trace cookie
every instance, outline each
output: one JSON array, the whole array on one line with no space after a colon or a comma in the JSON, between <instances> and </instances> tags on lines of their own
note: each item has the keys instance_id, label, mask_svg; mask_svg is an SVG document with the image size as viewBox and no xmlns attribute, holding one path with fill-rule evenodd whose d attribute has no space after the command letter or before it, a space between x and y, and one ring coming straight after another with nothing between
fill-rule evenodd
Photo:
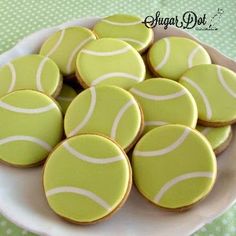
<instances>
[{"instance_id":1,"label":"cookie","mask_svg":"<svg viewBox=\"0 0 236 236\"><path fill-rule=\"evenodd\" d=\"M224 67L217 65L213 64L211 65L199 65L192 68L185 72L181 77L179 82L189 90L195 99L198 108L199 124L206 126L214 126L212 127L225 126L236 122L236 74L232 71Z\"/></svg>"},{"instance_id":2,"label":"cookie","mask_svg":"<svg viewBox=\"0 0 236 236\"><path fill-rule=\"evenodd\" d=\"M83 134L64 140L50 155L45 165L43 177L43 182L47 200L50 207L55 213L71 222L85 224L94 223L108 217L120 208L124 203L129 194L132 183L132 179L131 168L127 157L120 147L110 140L102 136L91 134Z\"/></svg>"},{"instance_id":3,"label":"cookie","mask_svg":"<svg viewBox=\"0 0 236 236\"><path fill-rule=\"evenodd\" d=\"M211 145L216 155L218 155L224 151L228 146L229 145L231 140L232 140L232 129L230 125L222 127L212 128L214 127L206 127L198 125L196 128L199 132L200 132L207 138Z\"/></svg>"},{"instance_id":4,"label":"cookie","mask_svg":"<svg viewBox=\"0 0 236 236\"><path fill-rule=\"evenodd\" d=\"M146 50L152 42L154 36L153 31L151 28L147 28L142 22L141 18L136 16L123 14L114 14L116 15L109 16L96 23L93 29L93 30L98 37L99 38L115 38L120 39L125 41L135 48L138 52L142 52Z\"/></svg>"},{"instance_id":5,"label":"cookie","mask_svg":"<svg viewBox=\"0 0 236 236\"><path fill-rule=\"evenodd\" d=\"M83 133L94 133L103 134L118 142L121 147L126 150L130 149L141 133L143 120L141 111L134 97L127 91L121 88L114 86L96 86L85 90L78 95L70 104L66 112L64 121L65 135L68 137Z\"/></svg>"},{"instance_id":6,"label":"cookie","mask_svg":"<svg viewBox=\"0 0 236 236\"><path fill-rule=\"evenodd\" d=\"M8 94L0 98L0 155L0 160L11 165L22 167L34 166L40 164L48 155L53 148L61 139L63 132L63 118L60 109L54 101L48 96L39 92L31 90L19 90Z\"/></svg>"},{"instance_id":7,"label":"cookie","mask_svg":"<svg viewBox=\"0 0 236 236\"><path fill-rule=\"evenodd\" d=\"M7 64L0 68L0 97L6 94L16 90L25 89L30 89L37 90L51 96L56 97L60 91L62 83L62 79L59 69L55 63L49 58L43 56L32 54L33 55L28 55L16 58Z\"/></svg>"},{"instance_id":8,"label":"cookie","mask_svg":"<svg viewBox=\"0 0 236 236\"><path fill-rule=\"evenodd\" d=\"M150 68L156 76L164 77L169 79L178 80L183 73L188 69L196 65L203 64L211 64L211 59L207 52L201 45L194 41L186 38L180 37L166 37L159 40L153 44L148 53L148 61Z\"/></svg>"},{"instance_id":9,"label":"cookie","mask_svg":"<svg viewBox=\"0 0 236 236\"><path fill-rule=\"evenodd\" d=\"M146 79L154 78L155 76L151 71L148 66L147 58L147 54L143 55L142 56L143 60L146 67L146 71L145 78Z\"/></svg>"},{"instance_id":10,"label":"cookie","mask_svg":"<svg viewBox=\"0 0 236 236\"><path fill-rule=\"evenodd\" d=\"M198 117L197 107L193 97L190 93L185 87L174 81L168 79L160 78L153 78L144 81L135 85L129 90L134 96L138 102L141 107L144 114L144 123L145 127L144 132L146 132L158 126L169 124L182 124L195 129Z\"/></svg>"},{"instance_id":11,"label":"cookie","mask_svg":"<svg viewBox=\"0 0 236 236\"><path fill-rule=\"evenodd\" d=\"M95 35L89 29L79 26L75 26L77 27L72 27L66 28L56 32L49 37L42 45L39 53L53 59L60 69L61 73L64 75L70 75L75 73L75 61L78 53L87 43L96 39Z\"/></svg>"},{"instance_id":12,"label":"cookie","mask_svg":"<svg viewBox=\"0 0 236 236\"><path fill-rule=\"evenodd\" d=\"M77 95L76 91L70 86L66 84L63 84L62 89L59 95L56 99L59 103L62 109L62 112L64 115L68 107L72 101Z\"/></svg>"},{"instance_id":13,"label":"cookie","mask_svg":"<svg viewBox=\"0 0 236 236\"><path fill-rule=\"evenodd\" d=\"M136 50L126 42L116 39L107 38L103 38L89 43L82 49L78 55L76 62L76 71L78 79L82 86L85 88L96 85L115 85L123 88L128 89L135 84L144 80L145 74L145 66L142 58Z\"/></svg>"},{"instance_id":14,"label":"cookie","mask_svg":"<svg viewBox=\"0 0 236 236\"><path fill-rule=\"evenodd\" d=\"M182 210L190 207L205 197L211 190L215 182L217 169L215 155L209 143L204 136L197 131L188 127L180 125L167 125L153 129L141 138L135 147L132 158L132 162L134 181L137 188L143 196L156 205L171 210Z\"/></svg>"}]
</instances>

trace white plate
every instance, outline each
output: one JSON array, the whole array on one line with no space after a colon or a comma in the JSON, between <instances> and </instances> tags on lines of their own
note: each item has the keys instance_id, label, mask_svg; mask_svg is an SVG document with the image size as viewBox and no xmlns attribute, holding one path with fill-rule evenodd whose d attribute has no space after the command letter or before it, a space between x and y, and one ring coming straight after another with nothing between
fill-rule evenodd
<instances>
[{"instance_id":1,"label":"white plate","mask_svg":"<svg viewBox=\"0 0 236 236\"><path fill-rule=\"evenodd\" d=\"M236 202L236 136L234 136L231 146L218 158L218 178L215 187L208 197L190 210L182 213L167 212L156 207L139 195L134 188L127 202L122 209L109 220L90 226L79 226L68 223L58 217L49 209L44 196L42 186L42 171L41 167L28 169L18 169L0 164L0 212L9 219L18 225L30 231L43 235L55 236L112 235L133 235L137 236L142 235L169 236L189 235L224 212ZM100 18L92 17L78 20L54 27L36 32L22 40L13 48L0 56L0 66L6 63L15 57L31 53L36 53L41 44L49 35L58 30L65 27L75 25L80 25L90 27ZM236 62L228 58L215 49L203 44L210 55L214 63L221 64L236 71ZM197 40L190 35L178 29L170 27L167 31L160 28L155 28L155 35L156 39L171 35L183 36Z\"/></svg>"}]
</instances>

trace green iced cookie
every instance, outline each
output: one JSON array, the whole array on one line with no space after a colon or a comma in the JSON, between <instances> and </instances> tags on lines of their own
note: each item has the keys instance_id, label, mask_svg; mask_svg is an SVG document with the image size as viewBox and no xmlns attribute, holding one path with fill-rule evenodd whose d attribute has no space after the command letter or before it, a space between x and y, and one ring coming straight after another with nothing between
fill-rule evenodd
<instances>
[{"instance_id":1,"label":"green iced cookie","mask_svg":"<svg viewBox=\"0 0 236 236\"><path fill-rule=\"evenodd\" d=\"M63 84L62 89L59 95L56 99L59 103L62 109L63 114L65 114L66 111L68 107L72 101L77 95L76 91L70 86L66 84Z\"/></svg>"},{"instance_id":2,"label":"green iced cookie","mask_svg":"<svg viewBox=\"0 0 236 236\"><path fill-rule=\"evenodd\" d=\"M38 55L33 54L24 56L17 58L0 68L0 97L8 93L16 90L25 89L31 89L40 91L48 95L57 96L60 91L61 87L62 79L60 75L60 72L56 64L49 58Z\"/></svg>"},{"instance_id":3,"label":"green iced cookie","mask_svg":"<svg viewBox=\"0 0 236 236\"><path fill-rule=\"evenodd\" d=\"M145 74L145 66L142 58L136 50L126 42L116 39L107 38L103 38L89 43L82 49L78 55L76 62L77 75L78 79L82 86L86 88L91 86L98 85L115 85L123 88L128 89L135 84L144 80Z\"/></svg>"},{"instance_id":4,"label":"green iced cookie","mask_svg":"<svg viewBox=\"0 0 236 236\"><path fill-rule=\"evenodd\" d=\"M230 125L222 127L212 128L214 127L206 127L198 125L196 128L199 132L200 132L207 138L211 145L216 155L217 155L224 151L228 146L231 140L232 136L232 129Z\"/></svg>"},{"instance_id":5,"label":"green iced cookie","mask_svg":"<svg viewBox=\"0 0 236 236\"><path fill-rule=\"evenodd\" d=\"M8 94L0 98L0 160L9 164L21 167L37 165L45 159L53 148L61 139L63 132L63 120L61 112L58 106L51 98L44 94L33 90L20 90Z\"/></svg>"},{"instance_id":6,"label":"green iced cookie","mask_svg":"<svg viewBox=\"0 0 236 236\"><path fill-rule=\"evenodd\" d=\"M89 29L79 26L71 27L63 29L51 35L43 44L40 50L40 54L49 57L54 60L60 69L61 73L64 75L69 75L75 73L75 61L78 53L87 43L96 39L95 35Z\"/></svg>"},{"instance_id":7,"label":"green iced cookie","mask_svg":"<svg viewBox=\"0 0 236 236\"><path fill-rule=\"evenodd\" d=\"M232 71L224 67L214 64L209 65L199 65L192 68L185 72L181 77L179 82L189 90L195 99L198 109L199 123L205 126L213 126L213 127L229 125L230 124L235 123L236 119L236 74Z\"/></svg>"},{"instance_id":8,"label":"green iced cookie","mask_svg":"<svg viewBox=\"0 0 236 236\"><path fill-rule=\"evenodd\" d=\"M167 125L153 129L142 137L134 148L132 159L132 164L134 177L134 181L138 189L144 197L158 206L169 209L183 209L191 206L205 197L211 190L215 182L217 169L215 155L209 143L204 136L195 130L185 126L179 125Z\"/></svg>"},{"instance_id":9,"label":"green iced cookie","mask_svg":"<svg viewBox=\"0 0 236 236\"><path fill-rule=\"evenodd\" d=\"M96 23L93 29L93 30L98 37L98 38L102 38L106 37L111 38L115 38L120 39L125 41L134 47L137 51L142 52L150 45L153 40L153 31L151 28L147 28L143 23L142 25L142 19L139 17L130 15L122 14L114 14L116 15L109 16Z\"/></svg>"},{"instance_id":10,"label":"green iced cookie","mask_svg":"<svg viewBox=\"0 0 236 236\"><path fill-rule=\"evenodd\" d=\"M50 155L45 165L43 179L44 188L49 205L54 212L64 218L72 222L86 224L96 222L107 217L112 214L121 207L127 198L131 188L132 182L131 168L127 157L120 147L110 140L102 136L91 134L83 134L67 139L60 144Z\"/></svg>"},{"instance_id":11,"label":"green iced cookie","mask_svg":"<svg viewBox=\"0 0 236 236\"><path fill-rule=\"evenodd\" d=\"M178 80L183 73L188 69L196 65L203 64L210 64L211 60L207 52L201 45L194 41L186 38L180 37L166 37L159 40L153 44L148 53L148 57L149 65L152 71L157 75L174 80Z\"/></svg>"},{"instance_id":12,"label":"green iced cookie","mask_svg":"<svg viewBox=\"0 0 236 236\"><path fill-rule=\"evenodd\" d=\"M137 84L130 89L130 91L134 96L140 105L142 109L144 114L144 118L145 132L158 126L169 124L182 124L195 129L198 117L197 107L193 97L190 93L185 87L174 81L166 79L160 78L152 78Z\"/></svg>"},{"instance_id":13,"label":"green iced cookie","mask_svg":"<svg viewBox=\"0 0 236 236\"><path fill-rule=\"evenodd\" d=\"M115 86L96 86L85 90L78 95L71 103L66 112L64 121L65 133L67 137L70 137L77 134L86 133L100 133L105 135L118 142L124 150L128 150L141 133L142 129L142 116L141 111L135 99L130 93L123 89Z\"/></svg>"}]
</instances>

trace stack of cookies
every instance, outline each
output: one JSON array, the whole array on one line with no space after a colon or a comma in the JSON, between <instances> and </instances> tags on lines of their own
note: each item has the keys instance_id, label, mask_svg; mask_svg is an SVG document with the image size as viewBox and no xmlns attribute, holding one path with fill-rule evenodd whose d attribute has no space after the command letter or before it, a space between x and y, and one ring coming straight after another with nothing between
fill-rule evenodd
<instances>
[{"instance_id":1,"label":"stack of cookies","mask_svg":"<svg viewBox=\"0 0 236 236\"><path fill-rule=\"evenodd\" d=\"M232 137L231 124L236 122L236 74L228 69L219 65L212 64L211 59L206 50L199 44L191 39L178 37L166 37L154 42L153 30L145 26L140 18L135 16L117 14L98 21L92 30L78 26L66 28L52 34L43 44L38 53L17 58L0 68L0 159L3 163L17 167L30 167L44 164L43 183L46 198L51 209L61 217L74 223L85 224L97 222L116 212L125 202L129 195L133 182L138 190L145 198L159 207L171 210L181 210L189 208L202 199L211 191L216 180L217 170L216 156L226 149Z\"/></svg>"}]
</instances>

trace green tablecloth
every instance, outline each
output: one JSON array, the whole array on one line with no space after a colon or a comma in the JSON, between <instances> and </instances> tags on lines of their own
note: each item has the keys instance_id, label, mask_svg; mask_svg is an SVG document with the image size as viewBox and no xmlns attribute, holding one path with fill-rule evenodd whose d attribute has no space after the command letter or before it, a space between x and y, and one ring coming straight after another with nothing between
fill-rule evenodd
<instances>
[{"instance_id":1,"label":"green tablecloth","mask_svg":"<svg viewBox=\"0 0 236 236\"><path fill-rule=\"evenodd\" d=\"M203 41L217 48L229 57L236 58L236 1L234 0L184 0L180 1L170 0L146 0L141 1L128 0L124 1L101 0L100 1L92 0L82 1L74 0L0 0L0 54L15 45L15 43L25 36L42 28L59 24L71 20L89 16L104 16L116 13L120 13L135 14L144 17L147 15L153 15L159 9L163 17L172 17L176 15L181 16L185 11L192 10L199 15L206 13L208 18L214 16L220 7L221 18L216 21L218 31L198 31L193 29L189 31ZM236 235L236 205L220 217L196 232L194 236L227 236ZM11 235L34 235L22 229L19 228L0 215L0 236Z\"/></svg>"}]
</instances>

